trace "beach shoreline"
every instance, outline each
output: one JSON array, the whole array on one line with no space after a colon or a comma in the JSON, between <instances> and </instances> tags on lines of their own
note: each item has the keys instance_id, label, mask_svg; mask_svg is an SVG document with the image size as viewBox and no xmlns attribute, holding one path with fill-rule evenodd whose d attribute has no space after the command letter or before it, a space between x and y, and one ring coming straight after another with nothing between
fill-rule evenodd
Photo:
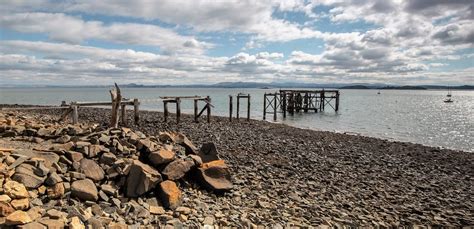
<instances>
[{"instance_id":1,"label":"beach shoreline","mask_svg":"<svg viewBox=\"0 0 474 229\"><path fill-rule=\"evenodd\" d=\"M178 131L186 135L197 145L214 141L222 158L228 162L232 171L235 188L230 194L219 198L201 197L209 199L209 214L229 225L238 225L243 215L254 224L269 226L277 224L284 225L316 226L320 225L385 226L439 225L450 226L463 226L474 225L474 204L470 198L474 195L472 188L474 171L474 155L468 152L421 145L415 143L401 142L357 135L298 128L283 124L257 120L234 120L230 123L226 117L212 117L210 125L203 119L198 123L194 123L191 115L182 114L180 125L175 124L174 116L170 115L167 123L163 122L163 113L155 111L140 111L139 125L135 125L129 116L129 127L149 135L157 135L162 131ZM80 107L79 112L79 121L107 125L110 117L110 109ZM61 110L28 110L23 113L59 117ZM216 217L217 212L223 213L227 217ZM230 216L235 214L239 216L235 219Z\"/></svg>"}]
</instances>

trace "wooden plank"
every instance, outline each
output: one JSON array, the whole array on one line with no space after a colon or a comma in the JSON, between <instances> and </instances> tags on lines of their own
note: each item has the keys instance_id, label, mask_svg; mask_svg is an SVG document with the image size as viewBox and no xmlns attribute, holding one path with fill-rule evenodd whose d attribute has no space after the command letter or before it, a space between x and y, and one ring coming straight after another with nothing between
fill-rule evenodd
<instances>
[{"instance_id":1,"label":"wooden plank","mask_svg":"<svg viewBox=\"0 0 474 229\"><path fill-rule=\"evenodd\" d=\"M266 108L267 97L267 93L264 93L264 97L263 110L263 120L267 119L266 118L266 112L267 106Z\"/></svg>"},{"instance_id":2,"label":"wooden plank","mask_svg":"<svg viewBox=\"0 0 474 229\"><path fill-rule=\"evenodd\" d=\"M197 118L198 110L198 101L196 98L194 101L194 122L196 122L197 124L198 120L198 116Z\"/></svg>"},{"instance_id":3,"label":"wooden plank","mask_svg":"<svg viewBox=\"0 0 474 229\"><path fill-rule=\"evenodd\" d=\"M118 127L119 117L119 111L121 104L122 98L120 89L116 83L115 82L115 87L111 90L109 91L111 95L112 105L112 111L111 118L110 127L116 128Z\"/></svg>"},{"instance_id":4,"label":"wooden plank","mask_svg":"<svg viewBox=\"0 0 474 229\"><path fill-rule=\"evenodd\" d=\"M138 99L134 99L133 101L134 111L134 120L136 125L140 124L139 123L139 103Z\"/></svg>"},{"instance_id":5,"label":"wooden plank","mask_svg":"<svg viewBox=\"0 0 474 229\"><path fill-rule=\"evenodd\" d=\"M77 124L78 122L78 106L76 105L72 105L72 118L73 124Z\"/></svg>"},{"instance_id":6,"label":"wooden plank","mask_svg":"<svg viewBox=\"0 0 474 229\"><path fill-rule=\"evenodd\" d=\"M121 106L121 123L123 126L127 126L126 108L126 106L127 105L123 104Z\"/></svg>"},{"instance_id":7,"label":"wooden plank","mask_svg":"<svg viewBox=\"0 0 474 229\"><path fill-rule=\"evenodd\" d=\"M239 121L240 111L240 97L238 94L237 99L237 103L236 112L237 110L236 114L236 118L238 122Z\"/></svg>"},{"instance_id":8,"label":"wooden plank","mask_svg":"<svg viewBox=\"0 0 474 229\"><path fill-rule=\"evenodd\" d=\"M250 93L247 98L248 101L247 106L247 121L251 120L250 119L250 114L251 100Z\"/></svg>"},{"instance_id":9,"label":"wooden plank","mask_svg":"<svg viewBox=\"0 0 474 229\"><path fill-rule=\"evenodd\" d=\"M177 98L176 101L176 121L178 125L180 121L181 112L180 105L181 100L179 99L181 98Z\"/></svg>"},{"instance_id":10,"label":"wooden plank","mask_svg":"<svg viewBox=\"0 0 474 229\"><path fill-rule=\"evenodd\" d=\"M232 95L229 95L229 119L230 123L232 121L233 105L233 99Z\"/></svg>"},{"instance_id":11,"label":"wooden plank","mask_svg":"<svg viewBox=\"0 0 474 229\"><path fill-rule=\"evenodd\" d=\"M168 101L163 101L164 105L164 121L167 122L168 114L168 108L167 104L168 106Z\"/></svg>"},{"instance_id":12,"label":"wooden plank","mask_svg":"<svg viewBox=\"0 0 474 229\"><path fill-rule=\"evenodd\" d=\"M210 103L206 105L207 107L207 122L210 123L211 119L211 106L210 104L211 100L209 96L207 96L207 100L205 100L209 102Z\"/></svg>"}]
</instances>

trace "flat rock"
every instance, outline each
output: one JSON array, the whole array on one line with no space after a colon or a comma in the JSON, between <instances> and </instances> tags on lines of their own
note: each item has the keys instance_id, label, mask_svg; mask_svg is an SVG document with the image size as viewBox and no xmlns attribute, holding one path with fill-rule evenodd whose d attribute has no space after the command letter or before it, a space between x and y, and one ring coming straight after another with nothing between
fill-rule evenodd
<instances>
[{"instance_id":1,"label":"flat rock","mask_svg":"<svg viewBox=\"0 0 474 229\"><path fill-rule=\"evenodd\" d=\"M55 172L52 172L45 181L45 182L48 186L52 186L59 182L62 182L62 178Z\"/></svg>"},{"instance_id":2,"label":"flat rock","mask_svg":"<svg viewBox=\"0 0 474 229\"><path fill-rule=\"evenodd\" d=\"M162 181L162 177L158 171L152 167L137 160L134 160L132 164L127 178L126 191L126 197L137 197L153 189L158 183Z\"/></svg>"},{"instance_id":3,"label":"flat rock","mask_svg":"<svg viewBox=\"0 0 474 229\"><path fill-rule=\"evenodd\" d=\"M14 199L19 198L28 198L29 196L29 194L24 185L18 182L14 181L7 181L3 186L5 194Z\"/></svg>"},{"instance_id":4,"label":"flat rock","mask_svg":"<svg viewBox=\"0 0 474 229\"><path fill-rule=\"evenodd\" d=\"M218 153L217 149L214 143L206 143L201 146L201 147L198 154L200 157L203 163L211 162L212 161L219 160Z\"/></svg>"},{"instance_id":5,"label":"flat rock","mask_svg":"<svg viewBox=\"0 0 474 229\"><path fill-rule=\"evenodd\" d=\"M0 202L0 216L7 216L13 212L16 210L11 206L11 204L10 203Z\"/></svg>"},{"instance_id":6,"label":"flat rock","mask_svg":"<svg viewBox=\"0 0 474 229\"><path fill-rule=\"evenodd\" d=\"M5 220L6 225L22 225L28 223L32 221L29 215L25 212L21 210L17 210L6 217L6 222Z\"/></svg>"},{"instance_id":7,"label":"flat rock","mask_svg":"<svg viewBox=\"0 0 474 229\"><path fill-rule=\"evenodd\" d=\"M47 196L51 199L58 199L63 197L65 193L65 189L63 184L64 183L60 182L55 184L54 185L47 188L46 193L47 191Z\"/></svg>"},{"instance_id":8,"label":"flat rock","mask_svg":"<svg viewBox=\"0 0 474 229\"><path fill-rule=\"evenodd\" d=\"M10 204L13 205L11 206L17 210L25 210L29 208L29 199L27 198L24 198L20 199L16 199L12 200Z\"/></svg>"},{"instance_id":9,"label":"flat rock","mask_svg":"<svg viewBox=\"0 0 474 229\"><path fill-rule=\"evenodd\" d=\"M177 180L185 176L186 173L192 169L195 165L194 161L192 160L188 160L178 159L173 161L166 166L162 172L162 174L166 176L167 178L168 179L173 180Z\"/></svg>"},{"instance_id":10,"label":"flat rock","mask_svg":"<svg viewBox=\"0 0 474 229\"><path fill-rule=\"evenodd\" d=\"M198 169L198 174L199 180L203 185L212 190L217 191L227 191L232 189L233 185L231 181L231 177L229 169L223 160L218 160L206 163L205 163L200 167Z\"/></svg>"},{"instance_id":11,"label":"flat rock","mask_svg":"<svg viewBox=\"0 0 474 229\"><path fill-rule=\"evenodd\" d=\"M83 179L85 180L80 180L74 181L71 185L71 195L80 199L81 200L87 201L88 200L93 201L97 201L98 197L98 192L96 187L93 181L89 179Z\"/></svg>"},{"instance_id":12,"label":"flat rock","mask_svg":"<svg viewBox=\"0 0 474 229\"><path fill-rule=\"evenodd\" d=\"M103 179L104 179L105 174L102 168L94 161L89 159L83 158L80 162L80 171L85 174L86 177L91 179L94 181L100 181Z\"/></svg>"},{"instance_id":13,"label":"flat rock","mask_svg":"<svg viewBox=\"0 0 474 229\"><path fill-rule=\"evenodd\" d=\"M45 181L46 177L42 177L38 176L34 173L35 168L33 165L29 164L23 163L15 169L15 173L12 177L12 181L13 180L17 181L23 184L28 188L36 188L40 186Z\"/></svg>"},{"instance_id":14,"label":"flat rock","mask_svg":"<svg viewBox=\"0 0 474 229\"><path fill-rule=\"evenodd\" d=\"M72 161L73 162L78 162L84 157L82 153L74 151L66 151L66 153L65 153L68 159Z\"/></svg>"},{"instance_id":15,"label":"flat rock","mask_svg":"<svg viewBox=\"0 0 474 229\"><path fill-rule=\"evenodd\" d=\"M33 222L23 225L17 227L20 229L47 229L47 227L42 224L41 224L37 222Z\"/></svg>"},{"instance_id":16,"label":"flat rock","mask_svg":"<svg viewBox=\"0 0 474 229\"><path fill-rule=\"evenodd\" d=\"M75 216L71 218L70 221L69 225L69 229L85 229L85 225L83 223L80 219L79 217Z\"/></svg>"},{"instance_id":17,"label":"flat rock","mask_svg":"<svg viewBox=\"0 0 474 229\"><path fill-rule=\"evenodd\" d=\"M160 183L159 188L159 193L161 200L162 204L166 207L172 209L176 209L180 205L182 200L182 196L181 192L174 181L168 180Z\"/></svg>"},{"instance_id":18,"label":"flat rock","mask_svg":"<svg viewBox=\"0 0 474 229\"><path fill-rule=\"evenodd\" d=\"M175 154L175 153L169 150L162 148L162 149L150 153L148 157L148 158L152 164L152 165L157 166L159 165L168 163L174 160L176 155Z\"/></svg>"},{"instance_id":19,"label":"flat rock","mask_svg":"<svg viewBox=\"0 0 474 229\"><path fill-rule=\"evenodd\" d=\"M15 153L19 154L32 158L40 158L44 159L44 164L47 168L51 168L51 167L53 163L57 163L59 161L59 157L56 153L50 152L36 151L28 149L19 149L21 150L16 150Z\"/></svg>"}]
</instances>

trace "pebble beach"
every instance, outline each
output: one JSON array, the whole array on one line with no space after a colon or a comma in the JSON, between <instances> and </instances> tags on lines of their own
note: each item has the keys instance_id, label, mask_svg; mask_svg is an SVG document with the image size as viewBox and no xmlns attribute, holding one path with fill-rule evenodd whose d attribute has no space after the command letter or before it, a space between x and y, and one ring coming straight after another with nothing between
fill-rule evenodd
<instances>
[{"instance_id":1,"label":"pebble beach","mask_svg":"<svg viewBox=\"0 0 474 229\"><path fill-rule=\"evenodd\" d=\"M198 147L206 143L214 143L220 157L229 166L233 188L229 191L218 194L186 184L186 180L176 181L183 192L182 206L190 211L185 213L168 210L166 214L171 216L165 220L154 222L160 225L195 227L206 225L225 227L268 227L279 228L292 226L303 227L336 227L341 226L362 227L412 227L420 225L457 227L462 226L474 226L474 204L472 200L474 193L474 154L466 152L437 148L404 142L398 142L347 134L301 129L281 124L255 120L229 120L223 117L213 117L210 124L203 119L194 124L192 116L182 115L180 124L176 124L172 114L166 123L161 112L141 111L138 125L129 117L128 128L141 132L148 136L157 136L164 131L182 133ZM110 109L80 107L79 112L79 122L106 126L110 118ZM31 116L48 121L56 119L62 114L59 110L32 110L14 114ZM1 143L12 147L16 146L11 138L1 138ZM66 211L57 202L47 205L59 211ZM142 224L139 218L124 222L134 225Z\"/></svg>"}]
</instances>

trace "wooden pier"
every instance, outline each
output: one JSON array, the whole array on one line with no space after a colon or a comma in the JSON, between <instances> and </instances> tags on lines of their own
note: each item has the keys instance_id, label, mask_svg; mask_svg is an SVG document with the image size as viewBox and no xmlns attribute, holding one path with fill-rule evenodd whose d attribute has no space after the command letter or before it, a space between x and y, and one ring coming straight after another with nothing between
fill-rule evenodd
<instances>
[{"instance_id":1,"label":"wooden pier","mask_svg":"<svg viewBox=\"0 0 474 229\"><path fill-rule=\"evenodd\" d=\"M265 93L264 96L263 118L265 121L267 113L273 113L273 120L277 120L277 113L282 112L285 119L287 114L294 115L294 113L313 111L316 113L324 111L327 106L331 107L336 113L339 109L339 97L340 95L339 90L326 90L280 90L279 92L271 93Z\"/></svg>"},{"instance_id":2,"label":"wooden pier","mask_svg":"<svg viewBox=\"0 0 474 229\"><path fill-rule=\"evenodd\" d=\"M251 120L250 119L251 101L251 96L250 94L238 93L236 97L237 98L236 117L237 121L239 121L240 115L240 100L242 99L246 99L247 101L247 121ZM233 96L231 95L229 95L229 119L230 123L232 121L233 105Z\"/></svg>"},{"instance_id":3,"label":"wooden pier","mask_svg":"<svg viewBox=\"0 0 474 229\"><path fill-rule=\"evenodd\" d=\"M178 123L180 122L181 112L181 101L184 100L194 100L194 121L198 123L198 118L202 115L204 111L207 111L207 122L210 123L211 113L211 107L215 107L211 104L211 98L208 96L205 97L201 96L162 96L164 97L159 97L162 99L164 107L164 121L166 122L168 119L169 114L168 107L168 103L175 103L176 105L176 122ZM202 108L200 112L198 112L198 102L202 100L205 104L203 108Z\"/></svg>"}]
</instances>

